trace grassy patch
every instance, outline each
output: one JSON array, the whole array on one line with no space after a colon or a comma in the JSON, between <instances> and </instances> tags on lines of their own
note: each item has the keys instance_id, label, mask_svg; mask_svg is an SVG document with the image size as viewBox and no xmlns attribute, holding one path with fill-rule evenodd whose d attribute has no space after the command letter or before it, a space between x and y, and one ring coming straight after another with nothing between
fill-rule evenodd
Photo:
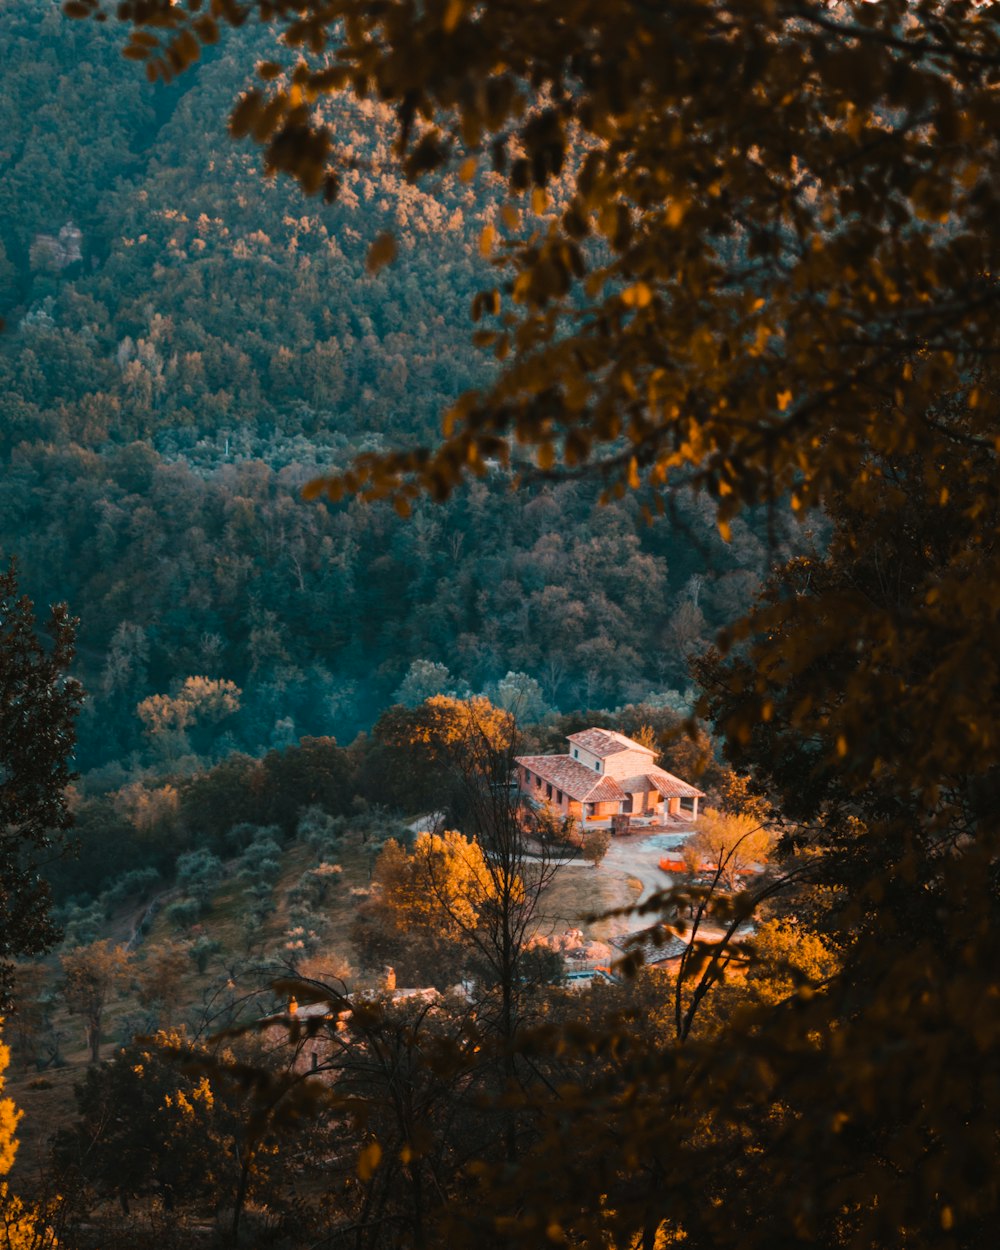
<instances>
[{"instance_id":1,"label":"grassy patch","mask_svg":"<svg viewBox=\"0 0 1000 1250\"><path fill-rule=\"evenodd\" d=\"M58 1129L72 1120L75 1115L74 1083L80 1079L85 1064L81 1062L65 1068L45 1071L46 1088L32 1087L40 1075L33 1070L24 1074L8 1068L5 1095L10 1096L24 1114L18 1131L19 1147L9 1178L15 1192L29 1192L47 1165L50 1139Z\"/></svg>"},{"instance_id":2,"label":"grassy patch","mask_svg":"<svg viewBox=\"0 0 1000 1250\"><path fill-rule=\"evenodd\" d=\"M623 872L601 866L597 870L574 861L556 873L553 881L543 898L541 910L546 919L546 927L555 933L569 928L581 928L587 936L597 940L604 940L621 929L621 925L605 921L584 922L584 917L589 914L604 912L636 902L642 890L641 882Z\"/></svg>"}]
</instances>

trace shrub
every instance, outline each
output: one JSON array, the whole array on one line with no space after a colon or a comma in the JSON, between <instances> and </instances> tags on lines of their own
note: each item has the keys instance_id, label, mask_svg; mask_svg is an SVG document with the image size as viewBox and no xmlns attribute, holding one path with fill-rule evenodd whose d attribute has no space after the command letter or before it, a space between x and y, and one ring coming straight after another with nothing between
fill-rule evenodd
<instances>
[{"instance_id":1,"label":"shrub","mask_svg":"<svg viewBox=\"0 0 1000 1250\"><path fill-rule=\"evenodd\" d=\"M200 974L204 974L211 959L221 952L222 948L221 943L206 936L201 936L189 948L188 953Z\"/></svg>"},{"instance_id":2,"label":"shrub","mask_svg":"<svg viewBox=\"0 0 1000 1250\"><path fill-rule=\"evenodd\" d=\"M203 910L203 905L200 899L189 897L173 902L166 910L165 914L168 921L177 929L181 931L187 930L200 920Z\"/></svg>"},{"instance_id":3,"label":"shrub","mask_svg":"<svg viewBox=\"0 0 1000 1250\"><path fill-rule=\"evenodd\" d=\"M105 911L108 915L128 899L133 897L140 901L147 898L161 879L159 872L153 867L132 870L118 877L102 895L102 901Z\"/></svg>"},{"instance_id":4,"label":"shrub","mask_svg":"<svg viewBox=\"0 0 1000 1250\"><path fill-rule=\"evenodd\" d=\"M221 860L206 848L186 853L178 858L176 866L176 879L178 885L204 905L217 886L225 873Z\"/></svg>"}]
</instances>

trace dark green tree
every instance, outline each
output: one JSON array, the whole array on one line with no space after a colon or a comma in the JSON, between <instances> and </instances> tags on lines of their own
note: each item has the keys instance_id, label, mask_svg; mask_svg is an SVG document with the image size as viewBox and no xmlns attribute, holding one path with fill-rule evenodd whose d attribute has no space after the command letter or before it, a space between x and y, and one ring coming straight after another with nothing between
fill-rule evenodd
<instances>
[{"instance_id":1,"label":"dark green tree","mask_svg":"<svg viewBox=\"0 0 1000 1250\"><path fill-rule=\"evenodd\" d=\"M45 863L65 851L64 835L73 823L65 792L72 778L71 763L75 739L74 724L83 696L81 685L66 673L74 657L75 623L64 604L52 608L43 639L38 636L32 602L19 593L16 568L11 564L0 576L0 1004L10 993L14 959L47 951L58 936L50 917L50 889L42 874Z\"/></svg>"},{"instance_id":2,"label":"dark green tree","mask_svg":"<svg viewBox=\"0 0 1000 1250\"><path fill-rule=\"evenodd\" d=\"M78 1119L60 1131L54 1142L54 1157L63 1175L82 1180L99 1198L115 1198L126 1213L132 1199L153 1193L158 1194L167 1208L233 1186L236 1168L226 1141L220 1141L219 1125L227 1119L206 1081L184 1075L168 1048L185 1046L178 1035L163 1034L128 1045L99 1067L91 1067L75 1088Z\"/></svg>"},{"instance_id":3,"label":"dark green tree","mask_svg":"<svg viewBox=\"0 0 1000 1250\"><path fill-rule=\"evenodd\" d=\"M305 737L281 751L270 751L264 758L254 780L262 821L278 825L287 838L294 834L301 810L317 804L332 815L346 811L354 792L351 759L332 737Z\"/></svg>"}]
</instances>

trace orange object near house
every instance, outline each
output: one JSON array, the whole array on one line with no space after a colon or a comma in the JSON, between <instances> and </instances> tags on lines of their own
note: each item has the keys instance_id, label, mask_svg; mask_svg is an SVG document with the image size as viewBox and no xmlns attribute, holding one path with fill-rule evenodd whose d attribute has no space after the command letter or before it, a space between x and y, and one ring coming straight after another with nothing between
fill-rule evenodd
<instances>
[{"instance_id":1,"label":"orange object near house","mask_svg":"<svg viewBox=\"0 0 1000 1250\"><path fill-rule=\"evenodd\" d=\"M677 859L664 857L659 860L659 868L666 873L681 874L689 872L688 864L682 859Z\"/></svg>"}]
</instances>

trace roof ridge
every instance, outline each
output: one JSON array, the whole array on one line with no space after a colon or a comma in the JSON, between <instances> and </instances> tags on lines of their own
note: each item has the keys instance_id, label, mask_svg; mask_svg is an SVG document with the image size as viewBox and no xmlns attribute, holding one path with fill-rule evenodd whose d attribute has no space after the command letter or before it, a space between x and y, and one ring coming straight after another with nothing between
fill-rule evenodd
<instances>
[{"instance_id":1,"label":"roof ridge","mask_svg":"<svg viewBox=\"0 0 1000 1250\"><path fill-rule=\"evenodd\" d=\"M592 726L586 729L577 731L566 736L568 741L578 743L587 750L601 758L607 755L615 754L623 750L636 750L655 757L656 753L652 748L647 747L617 730L604 728L599 726ZM602 746L609 746L613 749L605 749L602 756ZM606 740L603 744L600 739Z\"/></svg>"}]
</instances>

